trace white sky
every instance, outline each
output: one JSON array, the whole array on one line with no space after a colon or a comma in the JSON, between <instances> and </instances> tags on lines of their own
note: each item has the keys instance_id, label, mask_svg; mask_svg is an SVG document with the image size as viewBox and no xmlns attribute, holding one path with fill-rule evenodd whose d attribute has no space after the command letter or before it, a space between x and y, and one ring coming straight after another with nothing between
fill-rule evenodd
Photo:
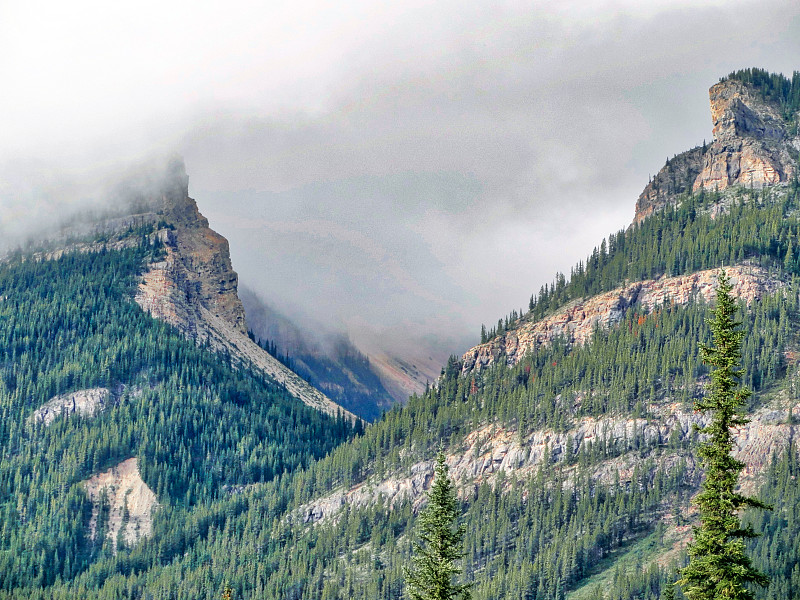
<instances>
[{"instance_id":1,"label":"white sky","mask_svg":"<svg viewBox=\"0 0 800 600\"><path fill-rule=\"evenodd\" d=\"M106 180L142 158L180 153L186 159L191 192L214 227L229 238L240 279L279 308L346 328L355 339L380 338L383 346L402 348L426 334L431 344L454 352L475 338L481 322L490 324L512 309L526 306L528 297L558 270L566 271L606 235L630 222L637 194L667 158L711 138L706 88L733 69L756 66L789 74L800 67L800 6L796 1L645 2L306 2L22 1L0 0L0 112L4 115L0 147L0 232L6 239L97 197Z\"/></svg>"}]
</instances>

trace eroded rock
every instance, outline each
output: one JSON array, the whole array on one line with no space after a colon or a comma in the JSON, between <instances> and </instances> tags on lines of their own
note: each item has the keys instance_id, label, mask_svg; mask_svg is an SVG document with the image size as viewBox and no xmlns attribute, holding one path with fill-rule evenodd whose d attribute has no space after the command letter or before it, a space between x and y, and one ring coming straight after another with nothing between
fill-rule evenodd
<instances>
[{"instance_id":1,"label":"eroded rock","mask_svg":"<svg viewBox=\"0 0 800 600\"><path fill-rule=\"evenodd\" d=\"M149 537L152 532L152 514L159 506L155 495L142 479L139 471L137 458L130 458L105 472L95 475L82 484L93 504L93 509L89 525L90 537L96 539L102 502L108 502L108 520L106 524L106 535L112 542L115 554L117 550L117 541L121 540L130 547L136 545L142 538Z\"/></svg>"},{"instance_id":2,"label":"eroded rock","mask_svg":"<svg viewBox=\"0 0 800 600\"><path fill-rule=\"evenodd\" d=\"M666 277L638 282L583 300L573 302L560 311L539 321L528 322L466 352L462 358L462 372L466 374L486 368L498 360L503 360L509 365L514 365L528 352L547 345L557 337L563 337L567 343L582 345L589 341L597 327L606 328L622 320L627 312L634 307L644 310L651 310L668 302L683 306L696 299L710 302L714 299L718 271L713 269L675 277ZM726 269L733 285L733 295L749 302L778 291L784 284L771 277L767 269L757 266L739 265Z\"/></svg>"},{"instance_id":3,"label":"eroded rock","mask_svg":"<svg viewBox=\"0 0 800 600\"><path fill-rule=\"evenodd\" d=\"M34 412L29 418L30 422L42 423L46 426L50 425L58 416L68 417L73 415L92 416L105 409L112 400L112 391L106 388L90 388L56 396L52 398Z\"/></svg>"}]
</instances>

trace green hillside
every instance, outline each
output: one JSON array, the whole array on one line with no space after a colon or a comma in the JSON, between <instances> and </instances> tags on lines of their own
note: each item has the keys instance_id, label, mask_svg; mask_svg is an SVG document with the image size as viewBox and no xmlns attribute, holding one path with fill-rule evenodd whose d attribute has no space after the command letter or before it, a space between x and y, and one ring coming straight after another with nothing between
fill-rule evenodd
<instances>
[{"instance_id":1,"label":"green hillside","mask_svg":"<svg viewBox=\"0 0 800 600\"><path fill-rule=\"evenodd\" d=\"M176 330L149 317L132 300L135 281L145 262L156 257L161 249L146 242L127 250L67 254L56 260L40 260L21 254L0 265L0 537L0 590L43 588L77 577L91 566L112 560L114 542L103 537L91 542L86 529L92 507L79 482L130 457L138 457L143 479L157 495L161 507L156 514L153 534L159 545L122 553L130 569L166 563L184 554L188 541L178 531L191 523L198 533L207 533L237 512L230 508L224 517L208 508L214 501L227 496L226 489L274 479L308 464L354 434L351 425L343 419L332 419L299 403L274 383L184 339ZM30 419L34 411L56 394L94 387L116 389L113 405L94 417L60 417L48 426ZM150 233L146 230L130 232L134 239Z\"/></svg>"},{"instance_id":2,"label":"green hillside","mask_svg":"<svg viewBox=\"0 0 800 600\"><path fill-rule=\"evenodd\" d=\"M402 598L402 567L408 563L414 514L411 499L346 506L321 523L307 524L303 504L336 490L375 487L388 477L406 477L414 466L432 458L440 444L452 455L479 459L475 430L504 431L522 443L543 432L568 434L585 419L637 419L661 424L677 406L688 412L706 368L698 362L698 344L708 340L706 305L664 306L650 313L631 310L615 328L597 331L589 345L572 347L557 341L508 368L501 361L477 375L463 376L457 359L451 359L438 385L393 411L321 460L309 463L351 434L346 424L325 419L290 401L253 374L232 369L142 314L124 295L148 248L128 252L69 256L56 262L11 262L3 270L4 426L2 561L4 598L218 598L227 582L237 598ZM692 459L695 434L675 429L667 436L605 435L560 455L545 448L545 458L525 474L497 474L491 484L478 481L463 488L464 521L467 525L465 569L475 599L656 598L683 559L680 546L693 516L686 508L700 477ZM747 261L766 267L786 284L785 290L744 308L746 383L756 391L751 408L796 402L792 353L798 342L800 198L797 184L779 190L696 196L614 236L573 271L572 279L542 291L526 320L574 299L612 288L624 280ZM76 483L100 467L133 454L142 457L144 477L165 501L151 538L116 554L87 544L82 536L88 502ZM796 453L776 453L763 479L763 494L776 510L751 517L763 536L751 544L758 565L777 581L761 598L795 598L798 582ZM23 425L36 403L66 388L114 382L149 382L141 399L129 400L91 420L64 419L44 430ZM725 213L712 219L709 207L722 201ZM631 471L624 477L599 475L624 469ZM223 485L266 482L232 490ZM28 504L25 520L20 519L20 502Z\"/></svg>"}]
</instances>

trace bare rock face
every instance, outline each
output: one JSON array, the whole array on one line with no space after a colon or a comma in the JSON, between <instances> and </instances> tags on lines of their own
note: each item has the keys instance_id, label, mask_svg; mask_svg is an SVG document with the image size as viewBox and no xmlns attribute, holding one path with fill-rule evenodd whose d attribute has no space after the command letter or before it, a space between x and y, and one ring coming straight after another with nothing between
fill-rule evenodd
<instances>
[{"instance_id":1,"label":"bare rock face","mask_svg":"<svg viewBox=\"0 0 800 600\"><path fill-rule=\"evenodd\" d=\"M638 223L655 212L676 201L678 195L685 191L722 190L734 185L760 188L788 181L798 173L797 158L800 147L800 135L790 133L789 124L776 104L763 98L759 92L749 84L729 79L712 86L709 91L711 114L713 125L713 142L706 147L699 147L682 154L669 161L646 187L637 201L634 223Z\"/></svg>"},{"instance_id":2,"label":"bare rock face","mask_svg":"<svg viewBox=\"0 0 800 600\"><path fill-rule=\"evenodd\" d=\"M162 192L159 213L168 224L175 228L169 232L169 240L166 272L172 273L181 293L187 297L188 302L198 304L226 322L234 329L247 334L244 309L237 293L238 277L231 264L228 241L209 227L208 220L199 212L196 202L188 196L188 178L182 163L177 162L172 165L171 172Z\"/></svg>"},{"instance_id":3,"label":"bare rock face","mask_svg":"<svg viewBox=\"0 0 800 600\"><path fill-rule=\"evenodd\" d=\"M335 403L265 351L248 337L244 309L237 292L239 278L232 267L227 239L210 229L207 219L199 212L196 202L188 196L188 180L182 163L176 163L154 208L167 227L158 232L166 250L162 262L152 263L143 275L135 297L136 302L154 317L170 324L199 344L208 343L212 349L225 353L262 371L282 385L294 396L306 404L331 415L342 414L352 420L358 418Z\"/></svg>"},{"instance_id":4,"label":"bare rock face","mask_svg":"<svg viewBox=\"0 0 800 600\"><path fill-rule=\"evenodd\" d=\"M467 435L462 446L451 450L446 459L450 474L461 497L474 494L478 486L485 483L494 486L512 476L520 479L533 476L541 462L564 462L577 451L580 445L601 442L613 446L638 437L651 447L664 448L671 436L683 441L691 436L694 426L708 425L708 417L686 409L679 403L651 407L650 418L634 418L610 415L598 418L585 417L577 421L568 431L536 430L521 439L517 431L494 425L485 425ZM367 506L380 502L391 509L402 501L410 501L415 509L421 506L432 483L434 472L434 460L416 462L404 471L379 479L370 479L349 489L341 489L300 507L295 514L296 519L304 523L319 523L335 518L347 507ZM774 452L781 452L800 429L800 425L788 423L786 406L766 405L754 413L749 423L735 432L735 456L747 464L741 479L742 488L750 494L754 491ZM599 482L608 485L618 480L623 483L631 482L636 466L641 467L643 460L638 451L630 451L593 466L592 477ZM676 449L657 454L657 468L669 470L682 461L693 471L698 467L692 454ZM800 403L791 407L795 414L800 408ZM576 467L566 467L567 472ZM774 404L782 404L778 398Z\"/></svg>"},{"instance_id":5,"label":"bare rock face","mask_svg":"<svg viewBox=\"0 0 800 600\"><path fill-rule=\"evenodd\" d=\"M557 313L536 322L528 322L466 352L462 358L462 372L466 374L488 367L498 360L503 360L509 365L514 365L528 352L547 345L556 337L563 337L568 343L583 344L590 340L596 327L608 327L623 319L627 311L634 307L650 310L668 302L683 305L695 299L702 299L710 303L715 297L715 287L717 279L717 270L706 270L687 275L637 282L591 298L573 302ZM756 300L781 288L782 284L771 277L766 269L754 266L734 266L726 269L733 285L733 294L748 301Z\"/></svg>"},{"instance_id":6,"label":"bare rock face","mask_svg":"<svg viewBox=\"0 0 800 600\"><path fill-rule=\"evenodd\" d=\"M131 458L106 471L93 476L82 484L93 504L93 509L89 525L90 537L95 540L98 529L98 523L102 502L108 502L108 521L105 525L107 538L112 541L115 555L117 551L117 540L121 540L130 548L143 538L151 536L152 530L152 514L159 506L155 495L141 478L137 458Z\"/></svg>"},{"instance_id":7,"label":"bare rock face","mask_svg":"<svg viewBox=\"0 0 800 600\"><path fill-rule=\"evenodd\" d=\"M42 423L46 426L50 425L57 417L75 415L92 416L101 411L108 405L112 398L112 392L106 388L91 388L60 395L53 397L33 413L29 419L31 422Z\"/></svg>"},{"instance_id":8,"label":"bare rock face","mask_svg":"<svg viewBox=\"0 0 800 600\"><path fill-rule=\"evenodd\" d=\"M714 140L704 158L703 168L693 186L694 192L703 189L724 189L731 185L740 184L758 188L787 181L795 174L797 167L792 155L787 125L778 108L764 99L750 86L738 81L726 80L711 87L709 93L710 98Z\"/></svg>"}]
</instances>

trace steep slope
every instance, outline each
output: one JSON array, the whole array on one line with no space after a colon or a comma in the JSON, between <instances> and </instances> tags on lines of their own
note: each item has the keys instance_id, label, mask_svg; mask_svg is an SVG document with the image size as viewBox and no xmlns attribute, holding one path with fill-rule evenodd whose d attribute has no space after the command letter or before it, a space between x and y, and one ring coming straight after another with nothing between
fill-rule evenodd
<instances>
[{"instance_id":1,"label":"steep slope","mask_svg":"<svg viewBox=\"0 0 800 600\"><path fill-rule=\"evenodd\" d=\"M732 73L710 88L709 95L714 138L711 144L696 148L678 155L667 163L647 186L637 200L634 223L639 223L651 214L676 201L679 195L687 191L721 191L736 185L760 188L790 181L798 172L797 159L800 148L800 133L797 126L800 113L800 76L796 72L792 81L757 69L750 69Z\"/></svg>"},{"instance_id":2,"label":"steep slope","mask_svg":"<svg viewBox=\"0 0 800 600\"><path fill-rule=\"evenodd\" d=\"M488 342L468 350L462 357L462 370L464 374L483 369L502 359L511 367L527 353L550 344L557 339L568 344L584 344L592 338L597 328L605 328L618 324L631 309L648 313L666 305L685 305L691 302L708 302L713 300L717 270L704 270L687 275L640 281L590 298L574 300L557 312L537 321L525 320ZM750 303L773 293L785 285L764 267L747 265L728 268L736 296Z\"/></svg>"},{"instance_id":3,"label":"steep slope","mask_svg":"<svg viewBox=\"0 0 800 600\"><path fill-rule=\"evenodd\" d=\"M349 419L331 417L300 402L262 372L247 368L189 340L172 326L153 319L132 300L143 270L167 253L156 225L142 225L50 255L15 253L0 265L0 591L23 597L96 568L104 560L137 552L148 543L163 544L158 561L182 556L183 541L174 538L174 522L187 523L192 514L202 522L210 505L235 489L281 477L323 455L355 433Z\"/></svg>"},{"instance_id":4,"label":"steep slope","mask_svg":"<svg viewBox=\"0 0 800 600\"><path fill-rule=\"evenodd\" d=\"M217 351L226 353L260 370L286 387L291 394L306 404L334 416L340 411L353 420L356 416L335 403L261 348L249 338L244 308L237 294L238 277L232 268L227 240L209 228L207 219L200 214L195 201L188 196L188 180L182 162L172 164L161 188L160 199L144 198L154 212L141 218L167 226L162 230L165 253L161 261L152 263L143 275L136 296L137 303L153 316L170 324L198 343L206 343Z\"/></svg>"},{"instance_id":5,"label":"steep slope","mask_svg":"<svg viewBox=\"0 0 800 600\"><path fill-rule=\"evenodd\" d=\"M693 412L693 401L705 392L708 371L699 361L699 344L709 342L707 301L713 299L713 275L722 263L736 276L743 317L745 383L755 390L750 407L754 420L738 433L738 455L748 463L744 484L775 504L773 513L745 516L766 535L750 545L758 566L775 578L770 598L791 600L800 588L800 560L795 549L800 530L800 457L792 441L797 432L800 323L800 186L795 179L756 186L735 178L722 190L689 187L688 176L633 226L608 238L566 278L562 276L532 299L528 313L504 321L461 361L453 356L436 384L314 463L278 478L249 479L251 447L231 449L220 462L204 448L178 451L177 456L206 456L203 471L226 479L224 493L188 512L155 512L152 534L133 547L103 554L85 570L69 574L60 582L34 580L0 598L218 598L226 584L241 598L322 599L403 598L403 567L408 564L416 514L431 480L431 459L443 447L458 484L466 528L464 572L475 600L591 598L595 600L658 599L673 580L695 515L688 503L702 475L694 458L698 438L691 426L703 418ZM38 431L45 437L86 420L66 413ZM235 414L216 421L236 424L236 433L221 438L246 445L254 439ZM180 422L184 430L209 432L194 415ZM157 496L170 485L143 468L143 481L156 481ZM26 516L11 503L4 510L12 523ZM262 414L244 421L248 426L267 417ZM181 378L169 391L178 393L185 384ZM160 443L171 449L181 435ZM106 387L90 380L78 388ZM235 464L237 475L218 471ZM90 420L110 418L103 409ZM40 397L57 399L62 389ZM704 169L694 157L691 169ZM165 496L179 498L182 488Z\"/></svg>"},{"instance_id":6,"label":"steep slope","mask_svg":"<svg viewBox=\"0 0 800 600\"><path fill-rule=\"evenodd\" d=\"M431 459L443 447L459 487L467 530L464 569L475 599L562 600L568 596L598 599L660 598L666 583L672 581L695 516L688 503L700 480L694 452L698 438L691 425L701 421L691 403L706 390L707 370L699 361L699 344L709 342L706 301L713 299L713 271L724 263L736 277L743 313L745 382L756 391L751 406L754 421L738 433L739 456L748 463L745 485L762 490L777 507L772 514L747 516L766 536L751 545L758 566L775 577L771 598L792 599L800 587L800 564L795 541L800 532L800 457L791 443L797 428L800 327L800 186L794 180L754 187L734 181L720 192L687 187L634 226L610 236L583 262L531 300L529 313L505 321L462 361L452 357L436 386L391 411L357 438L336 448L329 456L278 481L237 488L208 507L206 522L193 517L172 522L183 545L170 563L161 558L170 545L157 535L98 563L96 569L45 591L48 597L137 597L215 598L227 582L241 598L403 598L403 566L408 564L416 512L431 481Z\"/></svg>"},{"instance_id":7,"label":"steep slope","mask_svg":"<svg viewBox=\"0 0 800 600\"><path fill-rule=\"evenodd\" d=\"M344 334L326 331L320 326L313 332L301 329L291 321L270 307L254 293L243 288L240 293L246 311L248 325L253 336L261 345L269 348L270 353L287 361L293 370L339 405L368 420L375 420L396 401L407 399L408 395L400 399L393 398L387 390L368 356L360 352Z\"/></svg>"}]
</instances>

